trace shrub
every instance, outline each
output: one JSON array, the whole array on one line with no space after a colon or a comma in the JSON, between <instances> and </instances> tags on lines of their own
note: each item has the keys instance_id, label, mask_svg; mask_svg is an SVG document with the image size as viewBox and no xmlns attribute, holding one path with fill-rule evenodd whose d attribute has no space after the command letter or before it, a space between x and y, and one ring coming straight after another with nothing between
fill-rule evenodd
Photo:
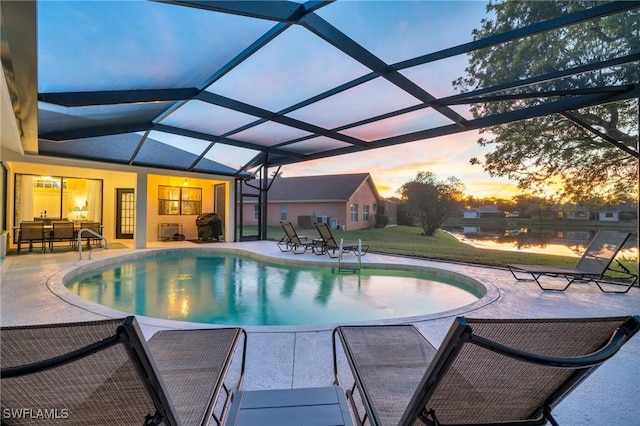
<instances>
[{"instance_id":1,"label":"shrub","mask_svg":"<svg viewBox=\"0 0 640 426\"><path fill-rule=\"evenodd\" d=\"M375 216L375 228L384 228L388 225L389 221L388 215L387 217L386 215L379 213L378 212Z\"/></svg>"}]
</instances>

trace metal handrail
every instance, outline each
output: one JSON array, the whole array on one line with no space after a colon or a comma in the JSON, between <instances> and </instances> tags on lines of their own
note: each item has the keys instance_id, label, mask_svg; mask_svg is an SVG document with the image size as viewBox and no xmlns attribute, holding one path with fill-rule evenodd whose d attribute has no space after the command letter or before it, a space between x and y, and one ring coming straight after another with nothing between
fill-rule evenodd
<instances>
[{"instance_id":1,"label":"metal handrail","mask_svg":"<svg viewBox=\"0 0 640 426\"><path fill-rule=\"evenodd\" d=\"M87 232L99 238L104 241L104 246L94 249L90 249L89 252L88 259L91 260L91 255L93 251L100 251L105 250L108 246L108 240L101 234L96 232L89 228L83 228L78 231L78 239L79 259L82 260L82 233L86 231Z\"/></svg>"},{"instance_id":2,"label":"metal handrail","mask_svg":"<svg viewBox=\"0 0 640 426\"><path fill-rule=\"evenodd\" d=\"M362 253L362 247L361 239L358 240L357 252L356 254L358 261L358 269L352 269L353 273L357 272L359 273L362 268L362 263L361 259ZM343 243L343 239L341 239L338 248L338 272L342 271L341 263L344 252Z\"/></svg>"}]
</instances>

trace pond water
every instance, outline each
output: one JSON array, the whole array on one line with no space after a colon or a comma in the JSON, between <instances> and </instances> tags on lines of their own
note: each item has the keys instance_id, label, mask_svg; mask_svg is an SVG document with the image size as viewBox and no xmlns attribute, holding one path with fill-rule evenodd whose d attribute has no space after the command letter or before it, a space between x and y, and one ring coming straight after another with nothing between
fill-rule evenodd
<instances>
[{"instance_id":1,"label":"pond water","mask_svg":"<svg viewBox=\"0 0 640 426\"><path fill-rule=\"evenodd\" d=\"M445 228L458 239L475 247L488 249L569 256L580 257L598 229L563 228L559 227L537 228L513 228L483 226L479 227L467 227ZM633 232L619 255L628 258L638 258L637 234Z\"/></svg>"}]
</instances>

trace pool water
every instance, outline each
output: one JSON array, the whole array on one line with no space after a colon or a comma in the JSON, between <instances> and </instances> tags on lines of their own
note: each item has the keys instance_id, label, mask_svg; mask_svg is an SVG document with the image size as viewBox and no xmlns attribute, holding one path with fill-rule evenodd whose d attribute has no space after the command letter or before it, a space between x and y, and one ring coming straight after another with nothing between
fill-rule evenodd
<instances>
[{"instance_id":1,"label":"pool water","mask_svg":"<svg viewBox=\"0 0 640 426\"><path fill-rule=\"evenodd\" d=\"M476 302L481 296L478 290L468 285L422 273L386 270L364 269L358 274L336 274L331 269L270 263L232 254L169 252L131 260L81 274L66 283L67 288L81 297L118 310L145 316L175 320L214 324L237 325L302 325L340 323L425 315L452 309Z\"/></svg>"}]
</instances>

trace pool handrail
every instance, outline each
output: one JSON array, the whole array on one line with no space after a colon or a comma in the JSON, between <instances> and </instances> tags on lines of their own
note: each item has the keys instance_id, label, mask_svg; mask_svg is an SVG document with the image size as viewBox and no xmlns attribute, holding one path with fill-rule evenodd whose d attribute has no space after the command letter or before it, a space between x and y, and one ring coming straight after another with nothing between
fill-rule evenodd
<instances>
[{"instance_id":1,"label":"pool handrail","mask_svg":"<svg viewBox=\"0 0 640 426\"><path fill-rule=\"evenodd\" d=\"M93 251L100 251L104 250L108 248L108 240L101 234L89 228L81 228L78 232L78 238L79 260L82 260L82 233L86 231L87 232L104 241L104 246L94 249L89 249L88 254L89 252L88 259L91 260L91 255Z\"/></svg>"},{"instance_id":2,"label":"pool handrail","mask_svg":"<svg viewBox=\"0 0 640 426\"><path fill-rule=\"evenodd\" d=\"M348 270L354 273L359 273L362 268L362 262L361 258L362 254L362 244L361 239L358 239L356 256L358 260L358 265L357 269L350 269ZM343 247L343 239L341 238L339 242L338 249L338 266L337 271L339 273L343 271L347 271L347 269L343 270L341 266L341 262L343 255L345 251Z\"/></svg>"}]
</instances>

